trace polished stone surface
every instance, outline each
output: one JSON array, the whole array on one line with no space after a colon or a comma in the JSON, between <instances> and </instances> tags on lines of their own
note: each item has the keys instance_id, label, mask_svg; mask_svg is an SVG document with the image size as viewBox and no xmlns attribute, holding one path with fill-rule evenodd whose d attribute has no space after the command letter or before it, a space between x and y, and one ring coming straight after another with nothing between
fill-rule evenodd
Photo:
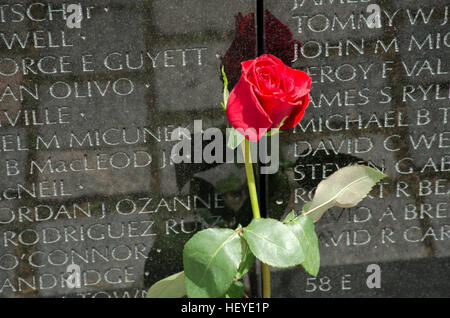
<instances>
[{"instance_id":1,"label":"polished stone surface","mask_svg":"<svg viewBox=\"0 0 450 318\"><path fill-rule=\"evenodd\" d=\"M220 70L223 63L232 87L240 77L240 62L257 56L256 0L189 0L83 1L81 28L69 28L68 2L56 1L35 3L5 0L0 7L0 297L143 297L151 283L182 269L182 246L195 232L207 227L246 225L251 215L245 172L241 164L173 164L170 159L172 131L181 125L193 133L194 121L201 119L203 128L228 126L221 105L223 85ZM294 130L281 133L281 171L268 177L267 189L258 189L268 195L268 216L280 219L293 209L300 211L321 179L340 167L354 163L365 163L390 175L356 209L332 209L317 224L322 266L316 279L300 269L272 270L273 297L440 297L449 295L448 271L450 256L449 193L450 149L449 124L449 1L301 0L264 0L264 52L276 55L287 64L309 73L313 79L310 105L303 120ZM80 265L82 287L70 289L65 281L69 264ZM368 5L377 3L381 10L381 28L367 27ZM380 265L381 288L368 288L371 264ZM252 276L252 291L259 284Z\"/></svg>"},{"instance_id":2,"label":"polished stone surface","mask_svg":"<svg viewBox=\"0 0 450 318\"><path fill-rule=\"evenodd\" d=\"M171 133L178 127L186 127L193 134L194 120L202 120L202 127L226 128L226 116L221 106L223 85L220 70L224 58L231 65L256 56L256 45L242 53L232 48L244 38L255 43L255 27L236 29L245 15L254 19L255 3L247 0L219 1L184 0L180 1L83 1L81 28L69 28L68 3L61 1L42 2L33 5L15 1L2 2L0 30L0 139L0 188L2 195L0 202L0 297L46 297L50 296L105 297L142 297L153 282L182 269L182 248L185 241L197 231L210 226L236 226L249 220L250 211L243 167L233 164L175 164L169 160L172 147ZM81 268L81 288L67 288L67 266L73 263ZM25 47L18 42L10 42L15 35Z\"/></svg>"},{"instance_id":3,"label":"polished stone surface","mask_svg":"<svg viewBox=\"0 0 450 318\"><path fill-rule=\"evenodd\" d=\"M299 211L313 193L314 187L324 178L340 167L356 163L365 163L389 175L371 194L355 208L347 209L334 208L316 224L319 241L322 267L316 280L299 269L286 271L274 270L274 297L447 296L450 290L446 280L442 280L444 269L448 268L450 240L449 213L449 129L448 112L450 68L448 57L449 48L448 37L448 1L287 1L283 2L268 0L265 4L266 13L291 45L285 48L285 62L309 73L313 80L311 92L312 101L304 117L296 129L281 136L283 170L269 181L270 204L269 215L279 218L293 209ZM381 270L381 289L369 289L364 282L370 274L365 271L370 264L378 264ZM367 22L369 4L377 4L381 10L381 27L370 28ZM344 275L349 275L351 290L341 286ZM269 43L278 37L272 30L264 35ZM273 46L266 45L266 53L273 53ZM282 194L274 190L280 188L290 189ZM323 289L318 288L322 280Z\"/></svg>"}]
</instances>

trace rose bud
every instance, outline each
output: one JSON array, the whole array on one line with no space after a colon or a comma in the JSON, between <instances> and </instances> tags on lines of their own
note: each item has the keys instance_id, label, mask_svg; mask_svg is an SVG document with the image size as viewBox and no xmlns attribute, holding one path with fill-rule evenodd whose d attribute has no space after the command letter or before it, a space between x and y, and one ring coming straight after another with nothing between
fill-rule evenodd
<instances>
[{"instance_id":1,"label":"rose bud","mask_svg":"<svg viewBox=\"0 0 450 318\"><path fill-rule=\"evenodd\" d=\"M241 76L237 84L231 92L227 104L227 116L231 125L242 133L251 141L258 141L269 129L276 128L287 129L292 128L301 120L308 105L311 79L305 72L288 67L279 59L272 55L266 54L252 60L242 62Z\"/></svg>"}]
</instances>

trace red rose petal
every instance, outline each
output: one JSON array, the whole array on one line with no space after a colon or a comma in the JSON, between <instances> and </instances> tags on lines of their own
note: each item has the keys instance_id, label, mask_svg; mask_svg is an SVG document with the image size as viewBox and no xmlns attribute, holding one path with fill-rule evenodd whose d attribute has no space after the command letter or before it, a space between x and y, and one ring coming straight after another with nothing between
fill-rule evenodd
<instances>
[{"instance_id":1,"label":"red rose petal","mask_svg":"<svg viewBox=\"0 0 450 318\"><path fill-rule=\"evenodd\" d=\"M264 54L259 57L258 58L259 63L262 62L269 62L275 65L286 65L280 59L273 55L269 54Z\"/></svg>"},{"instance_id":2,"label":"red rose petal","mask_svg":"<svg viewBox=\"0 0 450 318\"><path fill-rule=\"evenodd\" d=\"M251 70L254 63L254 60L248 60L250 61L245 61L241 62L241 66L242 74L248 75L248 74Z\"/></svg>"},{"instance_id":3,"label":"red rose petal","mask_svg":"<svg viewBox=\"0 0 450 318\"><path fill-rule=\"evenodd\" d=\"M307 95L306 95L302 98L301 102L299 101L296 105L290 116L285 122L281 129L288 129L292 128L299 123L302 118L304 115L306 109L309 105L310 98L308 93Z\"/></svg>"},{"instance_id":4,"label":"red rose petal","mask_svg":"<svg viewBox=\"0 0 450 318\"><path fill-rule=\"evenodd\" d=\"M263 105L265 111L269 116L273 124L271 128L278 128L280 124L286 117L290 117L292 113L295 108L295 104L288 103L280 99L273 96L257 95L261 105Z\"/></svg>"},{"instance_id":5,"label":"red rose petal","mask_svg":"<svg viewBox=\"0 0 450 318\"><path fill-rule=\"evenodd\" d=\"M293 87L293 91L290 93L294 96L298 98L302 98L305 95L309 94L311 85L311 79L308 74L302 71L289 68L287 68L286 76L290 76L289 77L292 81Z\"/></svg>"},{"instance_id":6,"label":"red rose petal","mask_svg":"<svg viewBox=\"0 0 450 318\"><path fill-rule=\"evenodd\" d=\"M252 86L246 81L244 77L241 78L230 94L227 104L227 116L230 123L235 129L240 128L244 130L247 138L251 141L258 141L272 125L272 121L268 115L260 105L258 100L254 94Z\"/></svg>"}]
</instances>

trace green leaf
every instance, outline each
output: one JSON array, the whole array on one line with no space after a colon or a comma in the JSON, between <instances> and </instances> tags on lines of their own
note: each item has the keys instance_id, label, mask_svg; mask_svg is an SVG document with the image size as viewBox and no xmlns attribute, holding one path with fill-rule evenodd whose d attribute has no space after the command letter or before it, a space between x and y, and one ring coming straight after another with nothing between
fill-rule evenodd
<instances>
[{"instance_id":1,"label":"green leaf","mask_svg":"<svg viewBox=\"0 0 450 318\"><path fill-rule=\"evenodd\" d=\"M231 128L230 130L230 134L228 142L228 146L230 149L234 149L240 145L245 139L245 136L240 133L239 131L234 128Z\"/></svg>"},{"instance_id":2,"label":"green leaf","mask_svg":"<svg viewBox=\"0 0 450 318\"><path fill-rule=\"evenodd\" d=\"M234 281L227 292L223 298L243 298L244 292L244 286L242 282L240 281Z\"/></svg>"},{"instance_id":3,"label":"green leaf","mask_svg":"<svg viewBox=\"0 0 450 318\"><path fill-rule=\"evenodd\" d=\"M299 242L295 235L291 232L288 226L274 219L254 219L247 227L243 229L243 235L249 246L253 254L261 261L273 267L277 267L282 268L295 266L303 262L304 259Z\"/></svg>"},{"instance_id":4,"label":"green leaf","mask_svg":"<svg viewBox=\"0 0 450 318\"><path fill-rule=\"evenodd\" d=\"M213 297L221 297L228 290L236 275L242 259L242 249L241 240L238 233L241 229L236 230L226 229L209 229L198 232L186 243L183 252L183 262L186 279L186 289L188 297L196 298Z\"/></svg>"},{"instance_id":5,"label":"green leaf","mask_svg":"<svg viewBox=\"0 0 450 318\"><path fill-rule=\"evenodd\" d=\"M223 95L223 101L222 106L226 111L226 108L229 96L228 84L228 80L224 70L224 66L222 66L222 75L224 84Z\"/></svg>"},{"instance_id":6,"label":"green leaf","mask_svg":"<svg viewBox=\"0 0 450 318\"><path fill-rule=\"evenodd\" d=\"M280 123L276 129L281 129L281 128L284 124L285 122L289 117L290 116L285 116Z\"/></svg>"},{"instance_id":7,"label":"green leaf","mask_svg":"<svg viewBox=\"0 0 450 318\"><path fill-rule=\"evenodd\" d=\"M249 271L252 267L254 263L254 256L251 251L247 243L243 238L241 241L242 246L243 256L241 263L238 270L237 277L238 279L242 278L245 274L249 272Z\"/></svg>"},{"instance_id":8,"label":"green leaf","mask_svg":"<svg viewBox=\"0 0 450 318\"><path fill-rule=\"evenodd\" d=\"M304 205L303 210L303 214L308 215L312 218L316 223L328 209L335 206L345 208L349 208L355 206L366 197L376 183L388 176L370 167L360 165L356 165L340 169L327 178L320 182L316 190L313 200Z\"/></svg>"},{"instance_id":9,"label":"green leaf","mask_svg":"<svg viewBox=\"0 0 450 318\"><path fill-rule=\"evenodd\" d=\"M317 276L319 270L320 264L320 255L319 251L318 238L315 232L313 220L309 216L301 215L296 218L288 222L287 225L297 238L299 242L304 256L304 260L301 264L306 271L313 276Z\"/></svg>"},{"instance_id":10,"label":"green leaf","mask_svg":"<svg viewBox=\"0 0 450 318\"><path fill-rule=\"evenodd\" d=\"M278 127L270 129L270 131L266 132L267 137L268 136L271 136L277 134L277 133L281 133L281 130L280 130L282 126L283 126L285 122L289 117L290 116L285 116L287 117L284 117L278 126Z\"/></svg>"},{"instance_id":11,"label":"green leaf","mask_svg":"<svg viewBox=\"0 0 450 318\"><path fill-rule=\"evenodd\" d=\"M285 222L285 224L293 220L294 218L295 220L296 215L294 210L292 210L286 217L283 221L284 224Z\"/></svg>"},{"instance_id":12,"label":"green leaf","mask_svg":"<svg viewBox=\"0 0 450 318\"><path fill-rule=\"evenodd\" d=\"M266 132L266 136L270 136L275 135L282 132L280 129L276 128L272 129L270 131Z\"/></svg>"},{"instance_id":13,"label":"green leaf","mask_svg":"<svg viewBox=\"0 0 450 318\"><path fill-rule=\"evenodd\" d=\"M147 293L146 298L180 298L186 295L185 283L185 279L184 272L179 272L163 279L152 285Z\"/></svg>"}]
</instances>

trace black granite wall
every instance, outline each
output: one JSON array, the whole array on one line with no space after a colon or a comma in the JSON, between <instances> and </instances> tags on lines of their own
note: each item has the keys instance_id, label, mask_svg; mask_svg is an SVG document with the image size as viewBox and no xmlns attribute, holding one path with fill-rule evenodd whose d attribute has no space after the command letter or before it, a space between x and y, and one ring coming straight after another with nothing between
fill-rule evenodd
<instances>
[{"instance_id":1,"label":"black granite wall","mask_svg":"<svg viewBox=\"0 0 450 318\"><path fill-rule=\"evenodd\" d=\"M223 84L220 70L223 63L232 86L239 78L240 62L271 52L293 67L308 72L312 78L311 103L304 118L295 129L281 133L280 172L261 178L261 205L270 217L279 218L293 209L299 210L321 180L342 166L363 162L389 175L356 209L333 209L316 226L319 237L322 267L316 279L297 269L272 272L273 297L449 296L450 286L448 278L450 237L449 208L450 134L449 130L450 71L448 55L450 44L449 1L291 0L282 1L230 0L226 1L196 0L79 1L83 15L79 29L67 1L16 1L4 0L0 2L0 297L143 297L150 284L181 269L182 244L197 231L212 226L232 227L250 222L251 212L244 170L241 164L176 164L171 161L172 133L177 126L194 131L194 120L202 120L202 127L227 128L226 116L221 106ZM80 288L69 288L65 280L69 264L79 265L82 280ZM381 288L368 288L367 282L370 264L377 264L381 272ZM370 24L368 5L380 10L379 23ZM254 273L249 282L255 292L258 278Z\"/></svg>"}]
</instances>

